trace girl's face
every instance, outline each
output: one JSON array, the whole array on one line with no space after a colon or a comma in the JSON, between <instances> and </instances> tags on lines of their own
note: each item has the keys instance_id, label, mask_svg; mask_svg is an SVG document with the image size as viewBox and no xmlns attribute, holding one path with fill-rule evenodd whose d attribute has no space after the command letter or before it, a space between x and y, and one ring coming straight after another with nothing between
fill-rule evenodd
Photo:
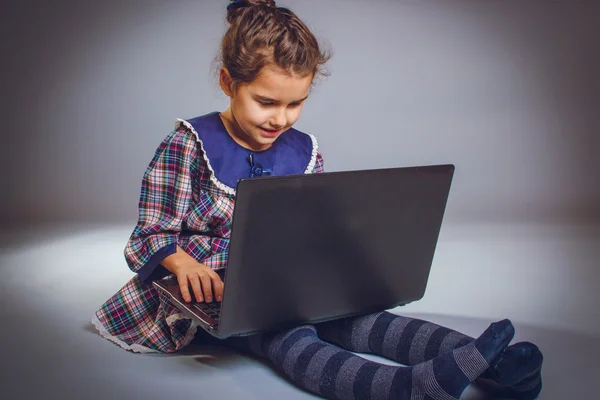
<instances>
[{"instance_id":1,"label":"girl's face","mask_svg":"<svg viewBox=\"0 0 600 400\"><path fill-rule=\"evenodd\" d=\"M294 125L299 118L305 101L309 94L313 76L297 77L275 68L265 67L253 82L239 85L234 89L229 73L224 68L221 72L220 81L221 88L230 98L230 107L222 115L226 127L233 139L245 148L257 151L264 150L270 147L278 137Z\"/></svg>"}]
</instances>

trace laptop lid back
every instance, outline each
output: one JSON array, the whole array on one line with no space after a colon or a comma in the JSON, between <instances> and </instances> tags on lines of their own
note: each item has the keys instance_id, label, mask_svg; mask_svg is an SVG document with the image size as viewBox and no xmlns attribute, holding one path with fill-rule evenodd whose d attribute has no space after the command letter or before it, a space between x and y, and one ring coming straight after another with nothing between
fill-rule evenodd
<instances>
[{"instance_id":1,"label":"laptop lid back","mask_svg":"<svg viewBox=\"0 0 600 400\"><path fill-rule=\"evenodd\" d=\"M238 183L219 333L222 337L282 328L304 322L314 322L387 309L417 300L424 295L454 172L454 165L429 166L246 179Z\"/></svg>"}]
</instances>

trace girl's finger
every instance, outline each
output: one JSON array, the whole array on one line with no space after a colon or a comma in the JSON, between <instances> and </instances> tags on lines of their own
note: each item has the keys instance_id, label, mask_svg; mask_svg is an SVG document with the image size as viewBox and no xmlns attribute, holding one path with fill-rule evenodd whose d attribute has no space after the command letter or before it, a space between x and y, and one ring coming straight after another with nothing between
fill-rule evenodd
<instances>
[{"instance_id":1,"label":"girl's finger","mask_svg":"<svg viewBox=\"0 0 600 400\"><path fill-rule=\"evenodd\" d=\"M197 275L193 274L189 276L189 280L197 302L204 302L201 288L199 280Z\"/></svg>"},{"instance_id":2,"label":"girl's finger","mask_svg":"<svg viewBox=\"0 0 600 400\"><path fill-rule=\"evenodd\" d=\"M212 283L210 276L207 274L203 274L200 278L204 295L206 302L212 302Z\"/></svg>"},{"instance_id":3,"label":"girl's finger","mask_svg":"<svg viewBox=\"0 0 600 400\"><path fill-rule=\"evenodd\" d=\"M223 288L223 284L218 274L215 273L211 275L211 277L213 290L214 292L215 300L219 302L222 301Z\"/></svg>"},{"instance_id":4,"label":"girl's finger","mask_svg":"<svg viewBox=\"0 0 600 400\"><path fill-rule=\"evenodd\" d=\"M183 275L181 276L177 276L178 281L181 295L186 302L191 302L191 298L189 290L188 281L187 276Z\"/></svg>"}]
</instances>

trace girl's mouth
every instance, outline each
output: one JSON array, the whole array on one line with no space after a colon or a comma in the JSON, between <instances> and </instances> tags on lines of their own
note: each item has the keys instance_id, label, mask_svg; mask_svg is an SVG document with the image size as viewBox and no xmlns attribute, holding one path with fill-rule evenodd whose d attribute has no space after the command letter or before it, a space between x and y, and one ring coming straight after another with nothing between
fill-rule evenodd
<instances>
[{"instance_id":1,"label":"girl's mouth","mask_svg":"<svg viewBox=\"0 0 600 400\"><path fill-rule=\"evenodd\" d=\"M274 130L259 128L261 132L262 136L266 137L271 138L277 137L282 131L282 129Z\"/></svg>"}]
</instances>

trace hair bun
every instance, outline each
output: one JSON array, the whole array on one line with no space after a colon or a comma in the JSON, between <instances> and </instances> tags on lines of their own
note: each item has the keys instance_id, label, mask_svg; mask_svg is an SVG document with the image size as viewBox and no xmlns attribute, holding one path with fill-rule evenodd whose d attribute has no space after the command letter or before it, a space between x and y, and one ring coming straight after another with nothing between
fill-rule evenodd
<instances>
[{"instance_id":1,"label":"hair bun","mask_svg":"<svg viewBox=\"0 0 600 400\"><path fill-rule=\"evenodd\" d=\"M255 5L265 5L272 8L276 8L277 6L275 1L273 0L247 0L247 2L250 6Z\"/></svg>"},{"instance_id":2,"label":"hair bun","mask_svg":"<svg viewBox=\"0 0 600 400\"><path fill-rule=\"evenodd\" d=\"M227 22L231 24L243 13L239 12L246 8L255 6L258 7L264 7L274 9L278 8L274 0L231 0L229 5L227 7Z\"/></svg>"},{"instance_id":3,"label":"hair bun","mask_svg":"<svg viewBox=\"0 0 600 400\"><path fill-rule=\"evenodd\" d=\"M276 2L273 0L231 0L227 8L228 10L241 8L253 6L266 6L272 8L277 8Z\"/></svg>"}]
</instances>

